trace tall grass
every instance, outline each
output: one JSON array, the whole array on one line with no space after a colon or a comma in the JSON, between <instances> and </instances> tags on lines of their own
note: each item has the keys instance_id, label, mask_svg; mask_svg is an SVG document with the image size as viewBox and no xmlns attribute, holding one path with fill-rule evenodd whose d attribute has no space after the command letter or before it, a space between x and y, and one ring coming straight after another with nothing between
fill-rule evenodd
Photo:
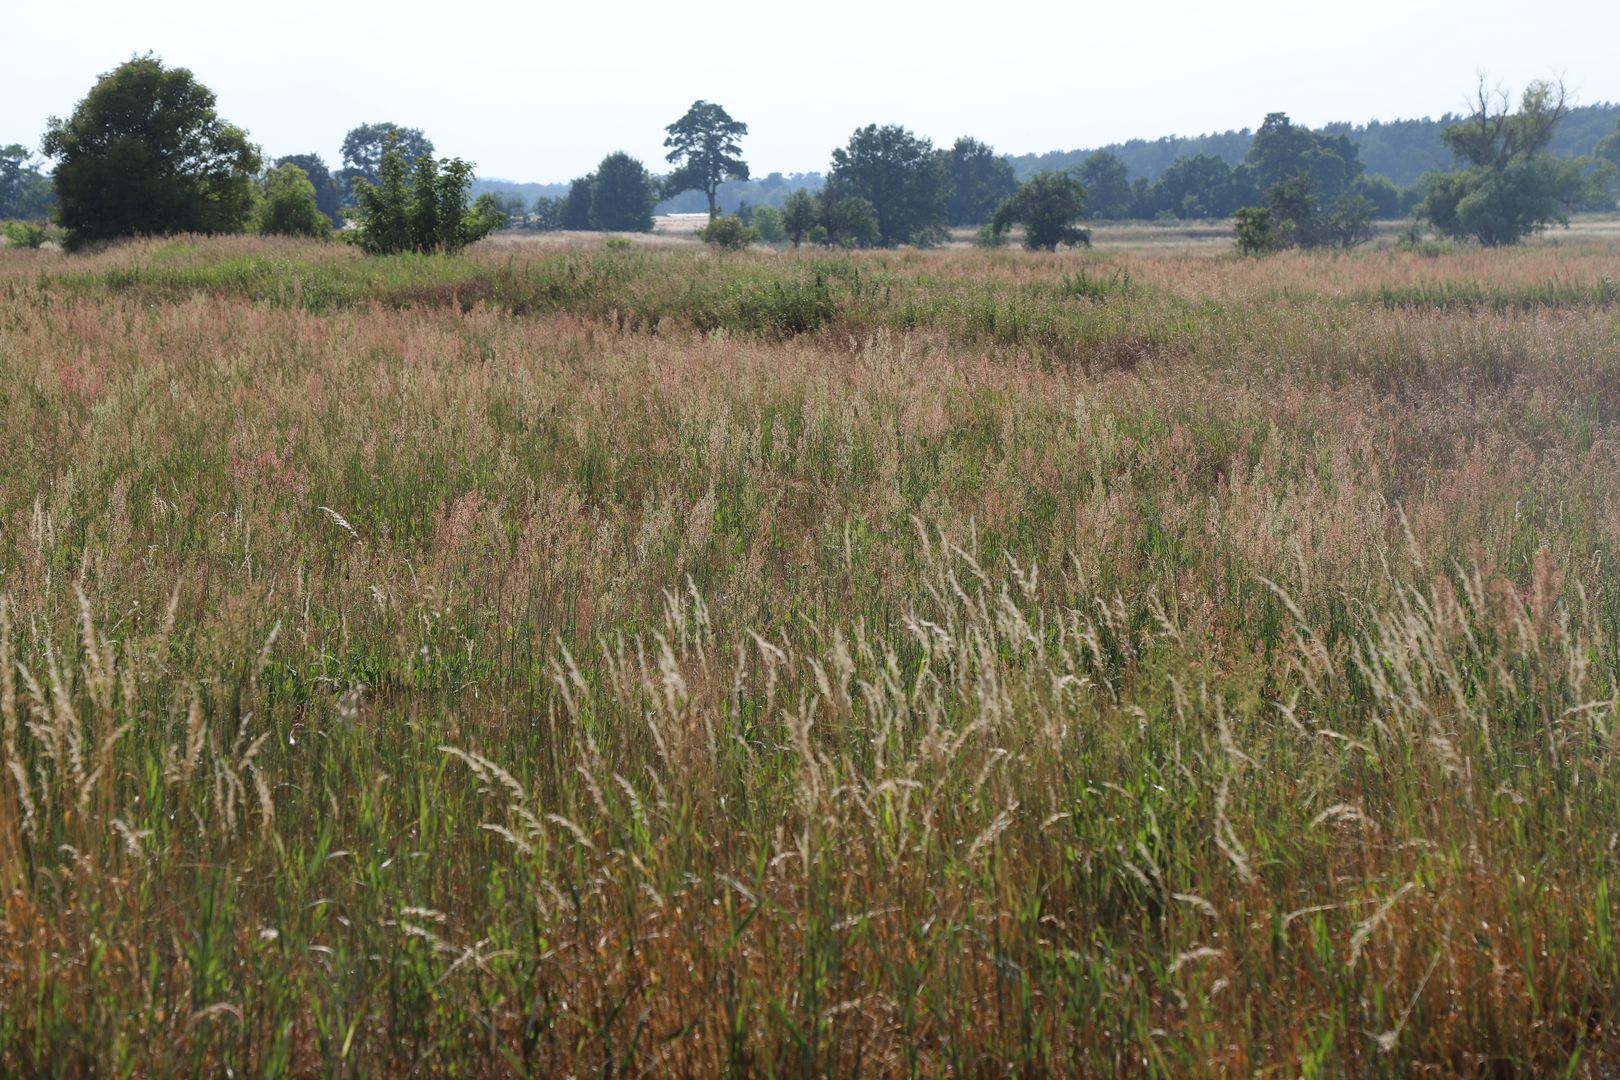
<instances>
[{"instance_id":1,"label":"tall grass","mask_svg":"<svg viewBox=\"0 0 1620 1080\"><path fill-rule=\"evenodd\" d=\"M0 1066L9 1073L796 1075L1607 1074L1620 1058L1615 835L1620 466L1613 301L1567 285L1616 276L1606 249L1239 260L972 252L709 259L686 252L550 251L364 262L332 249L256 241L183 241L66 260L44 253L0 253ZM1537 304L1389 301L1461 293L1549 297Z\"/></svg>"}]
</instances>

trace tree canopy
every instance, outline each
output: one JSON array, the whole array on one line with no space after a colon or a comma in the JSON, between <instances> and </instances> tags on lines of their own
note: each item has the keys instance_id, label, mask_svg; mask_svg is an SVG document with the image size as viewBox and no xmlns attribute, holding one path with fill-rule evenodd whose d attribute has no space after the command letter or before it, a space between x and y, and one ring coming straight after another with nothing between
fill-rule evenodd
<instances>
[{"instance_id":1,"label":"tree canopy","mask_svg":"<svg viewBox=\"0 0 1620 1080\"><path fill-rule=\"evenodd\" d=\"M943 162L933 152L933 144L898 125L873 125L855 130L846 147L834 150L827 188L832 198L857 197L870 203L877 218L879 243L888 246L906 242L930 243L941 234L947 219L947 202L950 192L950 177Z\"/></svg>"},{"instance_id":2,"label":"tree canopy","mask_svg":"<svg viewBox=\"0 0 1620 1080\"><path fill-rule=\"evenodd\" d=\"M331 222L317 205L317 191L304 170L289 161L272 170L266 177L264 197L259 209L259 231L266 234L295 236L328 237L332 230Z\"/></svg>"},{"instance_id":3,"label":"tree canopy","mask_svg":"<svg viewBox=\"0 0 1620 1080\"><path fill-rule=\"evenodd\" d=\"M783 227L785 235L796 249L807 239L812 239L820 217L818 200L806 190L801 189L793 192L788 196L782 207Z\"/></svg>"},{"instance_id":4,"label":"tree canopy","mask_svg":"<svg viewBox=\"0 0 1620 1080\"><path fill-rule=\"evenodd\" d=\"M1090 245L1090 232L1074 224L1085 216L1086 198L1083 186L1073 173L1065 172L1040 172L1027 181L997 209L991 223L992 233L999 236L1015 223L1024 225L1024 245L1033 250L1055 251L1058 245Z\"/></svg>"},{"instance_id":5,"label":"tree canopy","mask_svg":"<svg viewBox=\"0 0 1620 1080\"><path fill-rule=\"evenodd\" d=\"M658 183L640 162L621 151L606 156L599 165L590 186L590 227L602 231L650 232L653 227L653 213L657 200Z\"/></svg>"},{"instance_id":6,"label":"tree canopy","mask_svg":"<svg viewBox=\"0 0 1620 1080\"><path fill-rule=\"evenodd\" d=\"M383 157L390 147L396 148L408 169L420 157L434 155L435 147L419 128L402 127L392 122L363 123L347 132L341 148L341 159L344 167L339 171L338 178L342 195L351 205L355 198L355 180L363 180L372 185L380 183L380 170Z\"/></svg>"},{"instance_id":7,"label":"tree canopy","mask_svg":"<svg viewBox=\"0 0 1620 1080\"><path fill-rule=\"evenodd\" d=\"M1117 220L1129 217L1133 211L1134 197L1126 164L1115 155L1103 150L1089 156L1081 167L1079 178L1086 192L1089 211L1093 218Z\"/></svg>"},{"instance_id":8,"label":"tree canopy","mask_svg":"<svg viewBox=\"0 0 1620 1080\"><path fill-rule=\"evenodd\" d=\"M1162 174L1152 188L1151 196L1153 212L1168 212L1179 218L1206 218L1225 217L1254 197L1254 190L1247 172L1232 169L1225 161L1214 155L1200 154L1178 160Z\"/></svg>"},{"instance_id":9,"label":"tree canopy","mask_svg":"<svg viewBox=\"0 0 1620 1080\"><path fill-rule=\"evenodd\" d=\"M482 196L469 210L467 199L474 166L458 158L435 160L431 154L421 155L408 165L404 152L390 142L378 163L379 182L374 184L361 180L356 183L358 243L367 254L424 253L455 253L501 226L505 220L489 195Z\"/></svg>"},{"instance_id":10,"label":"tree canopy","mask_svg":"<svg viewBox=\"0 0 1620 1080\"><path fill-rule=\"evenodd\" d=\"M1537 81L1525 89L1517 112L1511 112L1505 93L1493 99L1481 82L1471 116L1443 131L1443 138L1464 168L1425 176L1425 195L1419 211L1441 234L1460 239L1473 239L1486 246L1513 244L1553 223L1567 224L1569 212L1590 198L1593 182L1586 172L1587 160L1553 157L1547 150L1568 107L1563 86Z\"/></svg>"},{"instance_id":11,"label":"tree canopy","mask_svg":"<svg viewBox=\"0 0 1620 1080\"><path fill-rule=\"evenodd\" d=\"M683 117L666 127L664 146L670 150L665 159L676 167L664 181L664 191L668 196L691 190L700 190L706 195L711 219L718 214L717 191L724 180L747 181L750 175L748 165L741 158L740 139L748 133L747 125L732 119L723 107L698 99Z\"/></svg>"},{"instance_id":12,"label":"tree canopy","mask_svg":"<svg viewBox=\"0 0 1620 1080\"><path fill-rule=\"evenodd\" d=\"M276 167L295 165L303 172L313 188L318 209L334 225L341 224L341 211L343 203L343 192L324 161L318 154L308 153L279 157L275 163Z\"/></svg>"},{"instance_id":13,"label":"tree canopy","mask_svg":"<svg viewBox=\"0 0 1620 1080\"><path fill-rule=\"evenodd\" d=\"M182 232L222 233L241 231L251 219L255 201L254 178L262 161L244 131L217 116L215 95L184 68L167 68L151 54L134 58L101 77L67 120L52 117L43 142L45 153L58 162L53 179L58 198L58 218L71 244L130 235Z\"/></svg>"},{"instance_id":14,"label":"tree canopy","mask_svg":"<svg viewBox=\"0 0 1620 1080\"><path fill-rule=\"evenodd\" d=\"M596 179L595 174L591 173L573 180L566 195L561 198L558 212L560 229L574 231L585 231L593 228L591 216L592 190Z\"/></svg>"},{"instance_id":15,"label":"tree canopy","mask_svg":"<svg viewBox=\"0 0 1620 1080\"><path fill-rule=\"evenodd\" d=\"M1363 171L1356 146L1345 134L1327 134L1294 124L1285 113L1269 113L1254 138L1243 165L1233 171L1232 183L1245 198L1257 192L1269 214L1246 214L1239 222L1249 233L1239 232L1238 244L1242 250L1256 252L1284 247L1356 246L1370 238L1375 205L1352 187ZM1267 243L1262 245L1256 237L1263 235Z\"/></svg>"},{"instance_id":16,"label":"tree canopy","mask_svg":"<svg viewBox=\"0 0 1620 1080\"><path fill-rule=\"evenodd\" d=\"M951 192L947 206L948 220L951 225L978 225L986 223L999 205L1018 188L1018 181L1011 164L988 145L975 139L965 136L957 139L950 150L939 150L950 178Z\"/></svg>"}]
</instances>

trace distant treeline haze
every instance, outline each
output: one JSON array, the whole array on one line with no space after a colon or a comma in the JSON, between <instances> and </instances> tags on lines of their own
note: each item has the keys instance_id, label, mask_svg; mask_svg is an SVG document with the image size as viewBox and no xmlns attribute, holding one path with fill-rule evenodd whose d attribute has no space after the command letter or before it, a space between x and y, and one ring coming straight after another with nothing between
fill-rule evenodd
<instances>
[{"instance_id":1,"label":"distant treeline haze","mask_svg":"<svg viewBox=\"0 0 1620 1080\"><path fill-rule=\"evenodd\" d=\"M1252 145L1255 129L1245 128L1186 137L1167 136L1156 139L1137 139L1092 148L1006 156L1020 181L1044 170L1080 169L1098 151L1112 155L1123 163L1131 182L1157 183L1178 162L1182 170L1196 169L1195 159L1215 157L1230 168L1241 165ZM1454 162L1440 135L1443 128L1461 122L1462 115L1449 113L1439 118L1406 119L1362 124L1334 122L1317 129L1322 135L1347 137L1356 148L1366 175L1386 178L1395 187L1413 186L1425 171L1449 169ZM717 191L721 211L729 213L756 206L781 207L793 190L819 190L825 177L819 172L789 173L773 172L758 180L724 182ZM1549 149L1557 156L1589 155L1596 144L1620 125L1620 103L1603 102L1570 108L1562 119ZM559 198L568 195L568 183L521 183L481 177L474 182L472 194L491 193L520 198L531 204L536 197ZM703 191L689 191L658 203L658 214L705 212L707 206ZM1179 206L1155 209L1150 217L1165 211L1176 217L1209 215L1186 215ZM1396 207L1392 216L1401 216L1405 208Z\"/></svg>"}]
</instances>

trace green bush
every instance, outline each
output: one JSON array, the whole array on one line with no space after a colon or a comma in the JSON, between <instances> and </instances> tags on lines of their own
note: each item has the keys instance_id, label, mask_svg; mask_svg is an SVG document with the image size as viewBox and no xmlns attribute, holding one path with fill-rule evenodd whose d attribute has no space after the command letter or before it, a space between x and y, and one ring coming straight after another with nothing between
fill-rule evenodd
<instances>
[{"instance_id":1,"label":"green bush","mask_svg":"<svg viewBox=\"0 0 1620 1080\"><path fill-rule=\"evenodd\" d=\"M259 208L259 231L264 234L329 238L332 231L330 219L319 210L316 189L303 169L294 164L284 164L270 172L266 178L264 196Z\"/></svg>"},{"instance_id":2,"label":"green bush","mask_svg":"<svg viewBox=\"0 0 1620 1080\"><path fill-rule=\"evenodd\" d=\"M487 235L504 223L504 216L489 197L481 197L469 211L467 197L472 178L473 165L458 158L437 161L430 155L420 156L410 171L396 142L390 142L379 167L379 184L357 181L357 243L369 254L456 252Z\"/></svg>"},{"instance_id":3,"label":"green bush","mask_svg":"<svg viewBox=\"0 0 1620 1080\"><path fill-rule=\"evenodd\" d=\"M31 222L15 221L0 222L0 234L13 246L32 249L40 249L46 242L57 239L56 232L52 227Z\"/></svg>"},{"instance_id":4,"label":"green bush","mask_svg":"<svg viewBox=\"0 0 1620 1080\"><path fill-rule=\"evenodd\" d=\"M973 241L974 246L988 249L1003 248L1009 243L1009 237L1005 231L996 231L990 224L985 224L976 231Z\"/></svg>"},{"instance_id":5,"label":"green bush","mask_svg":"<svg viewBox=\"0 0 1620 1080\"><path fill-rule=\"evenodd\" d=\"M785 243L788 237L782 212L771 206L762 206L754 209L749 224L755 231L762 242L775 245Z\"/></svg>"},{"instance_id":6,"label":"green bush","mask_svg":"<svg viewBox=\"0 0 1620 1080\"><path fill-rule=\"evenodd\" d=\"M1004 232L1015 223L1024 225L1024 245L1031 250L1055 251L1058 245L1090 245L1090 231L1074 224L1085 217L1085 190L1075 177L1065 172L1043 171L1028 180L996 210L991 222L993 231Z\"/></svg>"},{"instance_id":7,"label":"green bush","mask_svg":"<svg viewBox=\"0 0 1620 1080\"><path fill-rule=\"evenodd\" d=\"M1237 247L1242 254L1259 256L1279 250L1283 244L1283 237L1271 210L1260 207L1243 207L1233 213Z\"/></svg>"},{"instance_id":8,"label":"green bush","mask_svg":"<svg viewBox=\"0 0 1620 1080\"><path fill-rule=\"evenodd\" d=\"M723 215L713 219L698 233L704 242L723 251L741 251L759 239L759 234L753 229L744 224L739 217L732 215Z\"/></svg>"}]
</instances>

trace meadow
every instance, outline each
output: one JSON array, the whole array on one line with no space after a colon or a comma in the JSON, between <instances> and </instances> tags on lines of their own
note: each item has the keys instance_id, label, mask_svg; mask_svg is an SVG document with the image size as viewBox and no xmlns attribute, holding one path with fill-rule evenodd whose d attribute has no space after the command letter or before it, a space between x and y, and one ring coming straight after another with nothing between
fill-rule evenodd
<instances>
[{"instance_id":1,"label":"meadow","mask_svg":"<svg viewBox=\"0 0 1620 1080\"><path fill-rule=\"evenodd\" d=\"M366 259L339 245L243 238L138 241L92 255L0 250L0 1072L8 1075L1057 1076L1605 1076L1620 1066L1620 243L1582 233L1509 251L1438 247L1240 259L1220 249L708 254L693 243L489 242L459 257Z\"/></svg>"}]
</instances>

